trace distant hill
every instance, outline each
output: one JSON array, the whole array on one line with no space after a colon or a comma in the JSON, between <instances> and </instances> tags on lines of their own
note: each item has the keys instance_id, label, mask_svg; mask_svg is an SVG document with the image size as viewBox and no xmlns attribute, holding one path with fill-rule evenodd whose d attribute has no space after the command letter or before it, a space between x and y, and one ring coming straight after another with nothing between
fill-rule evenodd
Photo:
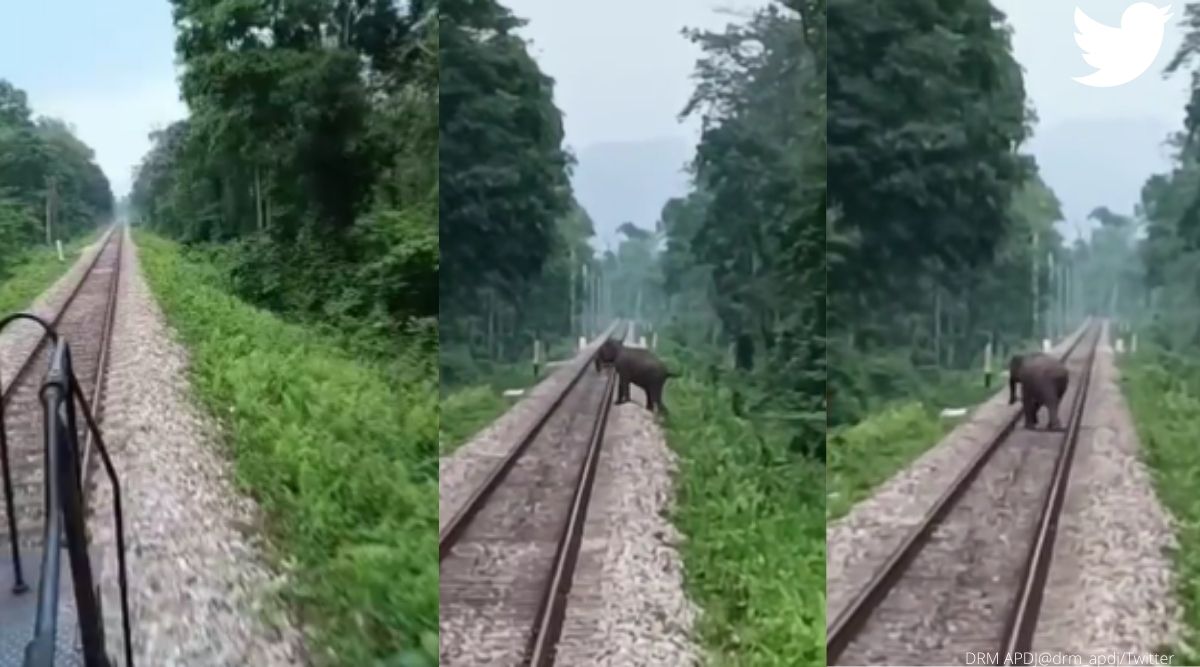
<instances>
[{"instance_id":1,"label":"distant hill","mask_svg":"<svg viewBox=\"0 0 1200 667\"><path fill-rule=\"evenodd\" d=\"M1063 226L1069 237L1074 236L1071 223L1078 222L1083 229L1090 228L1094 223L1085 220L1088 213L1098 206L1105 206L1117 213L1132 214L1135 204L1139 202L1141 187L1150 175L1170 169L1169 150L1162 144L1168 135L1176 129L1155 118L1089 118L1054 124L1045 128L1038 128L1027 149L1035 154L1044 180L1053 190L1061 201L1067 224Z\"/></svg>"},{"instance_id":2,"label":"distant hill","mask_svg":"<svg viewBox=\"0 0 1200 667\"><path fill-rule=\"evenodd\" d=\"M682 137L665 137L644 141L591 144L576 151L577 163L573 177L573 184L576 198L595 223L598 243L601 248L606 241L615 244L616 230L623 222L629 221L651 230L668 198L685 194L688 189L688 176L684 169L693 156L694 147Z\"/></svg>"}]
</instances>

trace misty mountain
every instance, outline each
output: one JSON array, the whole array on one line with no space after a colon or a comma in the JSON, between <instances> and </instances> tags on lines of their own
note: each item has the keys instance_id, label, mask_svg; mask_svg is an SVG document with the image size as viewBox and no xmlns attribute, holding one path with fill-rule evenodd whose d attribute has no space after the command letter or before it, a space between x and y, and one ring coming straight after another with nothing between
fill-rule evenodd
<instances>
[{"instance_id":1,"label":"misty mountain","mask_svg":"<svg viewBox=\"0 0 1200 667\"><path fill-rule=\"evenodd\" d=\"M687 193L689 177L684 169L693 156L694 147L683 137L665 137L643 141L590 144L577 151L576 156L578 161L572 179L576 199L588 213L595 224L598 246L603 248L606 241L616 246L616 229L627 220L645 229L653 229L663 206L669 198Z\"/></svg>"},{"instance_id":2,"label":"misty mountain","mask_svg":"<svg viewBox=\"0 0 1200 667\"><path fill-rule=\"evenodd\" d=\"M1151 175L1170 169L1170 151L1162 142L1176 129L1155 118L1136 118L1088 118L1059 123L1038 130L1028 146L1037 159L1043 179L1057 195L1062 205L1066 223L1059 226L1071 239L1075 222L1085 231L1096 224L1085 217L1098 206L1106 206L1116 213L1131 214L1139 201L1142 186Z\"/></svg>"}]
</instances>

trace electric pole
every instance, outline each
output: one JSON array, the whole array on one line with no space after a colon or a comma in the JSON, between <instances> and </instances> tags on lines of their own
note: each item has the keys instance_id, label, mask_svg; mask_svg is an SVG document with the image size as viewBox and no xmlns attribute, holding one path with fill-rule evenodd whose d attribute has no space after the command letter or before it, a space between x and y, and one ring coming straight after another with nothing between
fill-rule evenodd
<instances>
[{"instance_id":1,"label":"electric pole","mask_svg":"<svg viewBox=\"0 0 1200 667\"><path fill-rule=\"evenodd\" d=\"M1031 271L1032 303L1033 328L1032 332L1035 337L1040 332L1039 321L1039 305L1038 264L1038 256L1037 249L1038 235L1036 230L1034 230L1032 236Z\"/></svg>"},{"instance_id":2,"label":"electric pole","mask_svg":"<svg viewBox=\"0 0 1200 667\"><path fill-rule=\"evenodd\" d=\"M57 200L56 181L53 176L47 176L47 191L45 221L46 229L46 242L48 246L53 246L53 237L52 232L53 224L53 220L57 212Z\"/></svg>"}]
</instances>

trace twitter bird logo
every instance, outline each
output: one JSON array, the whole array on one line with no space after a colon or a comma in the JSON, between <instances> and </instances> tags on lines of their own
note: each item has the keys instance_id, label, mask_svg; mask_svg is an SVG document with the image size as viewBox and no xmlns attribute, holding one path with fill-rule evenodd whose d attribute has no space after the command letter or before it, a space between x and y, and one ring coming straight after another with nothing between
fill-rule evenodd
<instances>
[{"instance_id":1,"label":"twitter bird logo","mask_svg":"<svg viewBox=\"0 0 1200 667\"><path fill-rule=\"evenodd\" d=\"M1084 52L1083 59L1098 71L1086 76L1073 78L1079 83L1093 87L1115 87L1129 83L1144 73L1155 60L1162 46L1166 22L1171 16L1168 12L1170 5L1159 8L1148 2L1136 2L1124 11L1119 29L1094 21L1076 6L1074 18L1076 28L1075 41Z\"/></svg>"}]
</instances>

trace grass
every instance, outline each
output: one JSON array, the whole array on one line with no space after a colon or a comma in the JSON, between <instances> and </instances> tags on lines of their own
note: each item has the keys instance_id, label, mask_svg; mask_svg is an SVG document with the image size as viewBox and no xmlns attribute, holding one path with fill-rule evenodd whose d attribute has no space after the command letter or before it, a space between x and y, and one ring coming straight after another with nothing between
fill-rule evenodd
<instances>
[{"instance_id":1,"label":"grass","mask_svg":"<svg viewBox=\"0 0 1200 667\"><path fill-rule=\"evenodd\" d=\"M188 256L178 245L142 231L135 233L146 278L174 329L191 352L191 385L205 407L225 424L226 441L240 486L258 500L267 515L274 560L294 575L284 597L304 620L315 662L326 665L431 665L437 662L438 574L434 545L437 529L437 424L436 375L401 377L357 358L327 338L245 304L220 288L227 283L214 266Z\"/></svg>"},{"instance_id":2,"label":"grass","mask_svg":"<svg viewBox=\"0 0 1200 667\"><path fill-rule=\"evenodd\" d=\"M503 392L510 389L530 388L558 369L541 367L536 378L532 374L531 363L484 363L472 361L468 364L461 364L470 367L470 376L465 376L461 371L456 374L461 383L456 386L443 383L441 387L439 449L442 455L452 452L485 427L494 421L512 406L513 401L503 396ZM570 354L568 350L555 350L557 359L561 359Z\"/></svg>"},{"instance_id":3,"label":"grass","mask_svg":"<svg viewBox=\"0 0 1200 667\"><path fill-rule=\"evenodd\" d=\"M735 416L729 390L688 377L673 379L666 398L673 412L666 424L667 439L680 458L674 524L688 537L682 547L688 595L705 610L696 629L711 664L726 666L824 665L825 553L824 470L820 464L802 459L789 448L790 434Z\"/></svg>"},{"instance_id":4,"label":"grass","mask_svg":"<svg viewBox=\"0 0 1200 667\"><path fill-rule=\"evenodd\" d=\"M910 463L939 441L953 427L924 404L916 401L893 406L853 426L830 430L827 436L827 449L826 512L829 520L834 520L844 515L858 502L869 496L873 489Z\"/></svg>"},{"instance_id":5,"label":"grass","mask_svg":"<svg viewBox=\"0 0 1200 667\"><path fill-rule=\"evenodd\" d=\"M64 245L64 253L65 261L59 262L56 250L42 247L28 251L11 269L8 276L0 284L0 317L27 309L34 300L70 269L79 258L84 247L98 239L101 230L97 231Z\"/></svg>"},{"instance_id":6,"label":"grass","mask_svg":"<svg viewBox=\"0 0 1200 667\"><path fill-rule=\"evenodd\" d=\"M488 385L480 385L452 392L443 398L440 404L439 447L441 455L450 453L472 436L505 412L511 404L498 390Z\"/></svg>"},{"instance_id":7,"label":"grass","mask_svg":"<svg viewBox=\"0 0 1200 667\"><path fill-rule=\"evenodd\" d=\"M1141 445L1141 456L1151 472L1159 500L1176 520L1174 528L1179 547L1173 554L1177 585L1176 596L1183 609L1183 621L1186 632L1179 646L1161 649L1159 653L1174 654L1178 659L1177 664L1200 664L1200 552L1200 496L1195 492L1200 483L1200 449L1195 445L1200 438L1200 357L1172 354L1159 349L1144 349L1135 355L1123 359L1122 368L1124 392L1135 422Z\"/></svg>"}]
</instances>

